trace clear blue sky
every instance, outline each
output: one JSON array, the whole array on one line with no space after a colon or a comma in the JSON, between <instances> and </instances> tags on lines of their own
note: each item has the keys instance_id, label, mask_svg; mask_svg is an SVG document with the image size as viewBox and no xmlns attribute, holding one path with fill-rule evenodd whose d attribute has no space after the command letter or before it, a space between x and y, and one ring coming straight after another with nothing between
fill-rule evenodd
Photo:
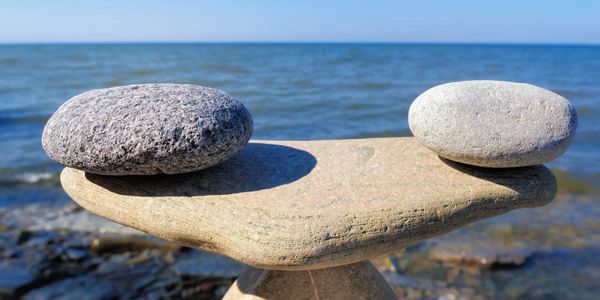
<instances>
[{"instance_id":1,"label":"clear blue sky","mask_svg":"<svg viewBox=\"0 0 600 300\"><path fill-rule=\"evenodd\" d=\"M454 0L390 1L372 0L359 1L349 0L277 0L199 1L111 0L107 1L63 0L0 0L0 43L47 42L141 42L170 41L301 41L400 42L535 43L571 43L600 44L600 0L506 0L498 1Z\"/></svg>"}]
</instances>

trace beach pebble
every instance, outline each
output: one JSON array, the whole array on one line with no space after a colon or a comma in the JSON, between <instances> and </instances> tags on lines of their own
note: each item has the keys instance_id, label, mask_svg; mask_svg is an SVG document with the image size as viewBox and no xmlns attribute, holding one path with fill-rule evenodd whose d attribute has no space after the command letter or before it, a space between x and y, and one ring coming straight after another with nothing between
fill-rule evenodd
<instances>
[{"instance_id":1,"label":"beach pebble","mask_svg":"<svg viewBox=\"0 0 600 300\"><path fill-rule=\"evenodd\" d=\"M75 96L62 105L49 120L44 129L42 140L43 146L50 158L64 165L92 173L108 175L140 175L185 173L206 168L222 162L237 153L249 140L253 127L251 115L243 105L227 93L216 89L201 86L178 84L141 84L94 90Z\"/></svg>"},{"instance_id":2,"label":"beach pebble","mask_svg":"<svg viewBox=\"0 0 600 300\"><path fill-rule=\"evenodd\" d=\"M444 84L431 88L419 96L412 104L409 110L409 126L415 137L424 145L442 157L467 164L485 167L517 167L542 164L556 158L566 151L574 136L577 123L576 113L569 101L554 92L529 84L500 81L464 81Z\"/></svg>"}]
</instances>

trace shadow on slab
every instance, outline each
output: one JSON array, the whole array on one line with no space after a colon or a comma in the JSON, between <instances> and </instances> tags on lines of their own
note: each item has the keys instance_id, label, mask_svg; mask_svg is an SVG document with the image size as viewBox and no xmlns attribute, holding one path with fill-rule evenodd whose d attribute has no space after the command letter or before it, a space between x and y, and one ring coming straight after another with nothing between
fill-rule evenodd
<instances>
[{"instance_id":1,"label":"shadow on slab","mask_svg":"<svg viewBox=\"0 0 600 300\"><path fill-rule=\"evenodd\" d=\"M222 163L206 169L190 173L170 175L132 176L111 176L86 173L86 178L90 181L117 194L140 196L190 196L221 195L255 191L272 188L293 182L310 173L317 163L316 157L305 151L286 146L258 143L249 143L240 152L230 159Z\"/></svg>"},{"instance_id":2,"label":"shadow on slab","mask_svg":"<svg viewBox=\"0 0 600 300\"><path fill-rule=\"evenodd\" d=\"M450 167L456 170L469 175L507 187L523 195L532 194L532 191L537 191L537 196L535 200L537 205L544 205L550 202L555 196L557 192L557 182L555 177L551 171L543 165L539 165L523 167L507 168L489 168L470 165L449 160L438 155L440 160Z\"/></svg>"}]
</instances>

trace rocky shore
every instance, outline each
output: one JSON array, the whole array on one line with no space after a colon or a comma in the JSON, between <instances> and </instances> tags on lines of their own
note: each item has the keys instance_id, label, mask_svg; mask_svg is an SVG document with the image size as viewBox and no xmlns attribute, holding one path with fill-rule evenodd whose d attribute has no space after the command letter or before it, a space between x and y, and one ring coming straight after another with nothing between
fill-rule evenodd
<instances>
[{"instance_id":1,"label":"rocky shore","mask_svg":"<svg viewBox=\"0 0 600 300\"><path fill-rule=\"evenodd\" d=\"M83 292L87 299L220 299L245 266L227 258L165 242L94 216L71 203L57 205L33 204L26 206L0 209L0 299L80 299ZM492 298L515 299L593 299L600 291L596 283L600 280L598 252L600 248L599 196L560 194L558 199L546 207L519 211L476 223L441 237L435 238L372 261L393 287L400 299L487 299Z\"/></svg>"},{"instance_id":2,"label":"rocky shore","mask_svg":"<svg viewBox=\"0 0 600 300\"><path fill-rule=\"evenodd\" d=\"M220 299L245 266L230 259L166 242L91 215L71 203L49 209L42 205L32 205L1 212L3 221L11 223L0 225L0 299L166 299Z\"/></svg>"}]
</instances>

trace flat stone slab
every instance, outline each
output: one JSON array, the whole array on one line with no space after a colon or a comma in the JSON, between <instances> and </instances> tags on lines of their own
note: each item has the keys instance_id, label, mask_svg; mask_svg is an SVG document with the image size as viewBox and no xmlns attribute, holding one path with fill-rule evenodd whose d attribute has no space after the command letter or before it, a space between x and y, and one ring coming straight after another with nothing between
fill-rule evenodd
<instances>
[{"instance_id":1,"label":"flat stone slab","mask_svg":"<svg viewBox=\"0 0 600 300\"><path fill-rule=\"evenodd\" d=\"M376 139L314 141L253 141L230 160L205 170L187 174L143 176L108 176L92 174L66 167L61 176L62 185L68 194L83 207L101 216L117 222L184 245L214 251L263 269L306 270L338 266L365 260L449 231L471 222L519 208L540 206L550 202L556 192L556 181L551 172L542 165L512 169L490 169L465 165L440 158L413 138L380 138Z\"/></svg>"},{"instance_id":2,"label":"flat stone slab","mask_svg":"<svg viewBox=\"0 0 600 300\"><path fill-rule=\"evenodd\" d=\"M397 299L393 290L382 275L370 262L360 262L354 264L318 270L310 270L302 272L294 271L280 271L249 269L238 278L223 298L223 300L236 300L240 299L249 300L286 300L290 299L305 300L312 300L329 299L333 300L360 299L376 299L380 300L389 299Z\"/></svg>"}]
</instances>

